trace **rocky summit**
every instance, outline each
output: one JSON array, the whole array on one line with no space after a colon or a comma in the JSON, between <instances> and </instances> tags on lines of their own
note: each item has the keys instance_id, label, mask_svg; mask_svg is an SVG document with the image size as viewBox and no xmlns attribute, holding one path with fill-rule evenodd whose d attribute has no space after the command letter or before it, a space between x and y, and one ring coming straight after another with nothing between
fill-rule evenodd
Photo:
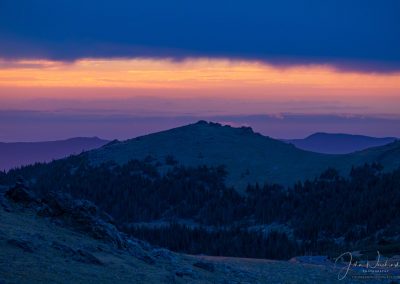
<instances>
[{"instance_id":1,"label":"rocky summit","mask_svg":"<svg viewBox=\"0 0 400 284\"><path fill-rule=\"evenodd\" d=\"M343 174L348 174L352 167L375 162L380 162L388 170L392 170L400 166L400 142L395 142L383 146L345 155L336 155L324 154L307 151L297 148L293 145L256 133L249 127L233 127L212 122L200 121L196 123L119 142L111 143L100 148L88 152L87 155L94 165L112 161L122 165L134 159L151 158L158 162L160 171L167 171L171 163L169 158L173 157L178 163L187 166L198 166L202 165L213 166L225 166L228 173L226 180L227 185L235 188L240 192L244 192L248 184L278 183L287 186L291 186L297 182L315 178L328 168L335 168Z\"/></svg>"}]
</instances>

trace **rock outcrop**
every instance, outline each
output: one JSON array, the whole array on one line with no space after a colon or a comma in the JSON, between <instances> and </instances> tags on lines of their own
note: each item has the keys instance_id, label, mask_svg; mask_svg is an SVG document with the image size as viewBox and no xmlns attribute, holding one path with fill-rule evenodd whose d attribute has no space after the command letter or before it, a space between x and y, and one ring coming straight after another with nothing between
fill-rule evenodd
<instances>
[{"instance_id":1,"label":"rock outcrop","mask_svg":"<svg viewBox=\"0 0 400 284\"><path fill-rule=\"evenodd\" d=\"M20 203L25 205L29 205L34 203L38 203L38 201L33 193L29 191L28 187L25 184L24 180L21 178L19 178L15 186L11 188L5 192L5 196L9 199L15 202Z\"/></svg>"},{"instance_id":2,"label":"rock outcrop","mask_svg":"<svg viewBox=\"0 0 400 284\"><path fill-rule=\"evenodd\" d=\"M118 248L127 248L128 244L125 235L119 232L114 225L111 217L97 208L92 202L85 200L74 200L67 194L56 192L50 192L46 194L41 198L38 198L36 194L30 191L23 181L18 181L16 185L5 192L5 196L12 202L34 209L39 216L51 218L62 224L73 228L78 231L85 233L97 239L112 243Z\"/></svg>"},{"instance_id":3,"label":"rock outcrop","mask_svg":"<svg viewBox=\"0 0 400 284\"><path fill-rule=\"evenodd\" d=\"M85 200L74 200L68 195L62 193L50 192L42 199L41 206L38 210L38 215L48 217L56 218L61 221L77 230L87 234L97 239L100 239L112 243L119 248L127 248L127 244L125 236L117 230L115 226L110 222L113 222L111 217L100 210L92 202Z\"/></svg>"},{"instance_id":4,"label":"rock outcrop","mask_svg":"<svg viewBox=\"0 0 400 284\"><path fill-rule=\"evenodd\" d=\"M95 239L97 239L113 245L116 249L120 249L124 250L137 259L147 264L152 265L156 264L157 252L152 256L153 247L146 243L135 239L129 238L126 234L122 233L115 227L113 218L109 215L101 210L94 204L87 200L75 200L70 195L60 192L53 191L39 196L30 190L21 179L12 187L5 192L4 196L12 203L32 210L39 216L50 219L59 225L67 227L90 236ZM51 246L61 252L62 254L80 262L98 265L104 264L92 254L84 249L68 247L58 243L53 243ZM27 241L23 240L11 239L8 243L27 252L34 252L34 246ZM165 251L164 255L168 255ZM170 256L172 259L172 252Z\"/></svg>"}]
</instances>

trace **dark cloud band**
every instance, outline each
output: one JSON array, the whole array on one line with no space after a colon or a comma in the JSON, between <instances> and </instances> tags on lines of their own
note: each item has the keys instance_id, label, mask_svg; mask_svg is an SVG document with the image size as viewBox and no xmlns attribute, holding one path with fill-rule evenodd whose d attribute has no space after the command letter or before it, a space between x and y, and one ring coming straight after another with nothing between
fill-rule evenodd
<instances>
[{"instance_id":1,"label":"dark cloud band","mask_svg":"<svg viewBox=\"0 0 400 284\"><path fill-rule=\"evenodd\" d=\"M217 57L260 60L279 65L308 64L331 64L341 69L383 72L400 71L400 18L397 13L400 9L400 1L393 0L379 1L311 1L297 1L293 0L273 1L256 0L250 1L209 0L195 1L173 0L124 1L64 0L55 1L1 0L0 5L0 57L7 59L28 58L45 58L66 61L71 61L81 58L144 57L182 59L189 57Z\"/></svg>"}]
</instances>

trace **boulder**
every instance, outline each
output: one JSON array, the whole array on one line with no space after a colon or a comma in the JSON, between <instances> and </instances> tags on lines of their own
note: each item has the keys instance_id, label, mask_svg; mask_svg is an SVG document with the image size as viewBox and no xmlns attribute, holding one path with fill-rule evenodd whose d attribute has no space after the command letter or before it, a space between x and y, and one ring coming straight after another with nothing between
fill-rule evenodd
<instances>
[{"instance_id":1,"label":"boulder","mask_svg":"<svg viewBox=\"0 0 400 284\"><path fill-rule=\"evenodd\" d=\"M20 249L24 251L25 252L33 253L35 249L33 243L27 240L19 239L8 239L7 242L10 245Z\"/></svg>"},{"instance_id":2,"label":"boulder","mask_svg":"<svg viewBox=\"0 0 400 284\"><path fill-rule=\"evenodd\" d=\"M74 256L76 253L76 251L70 247L69 247L58 242L54 241L52 244L52 247L57 250L61 252L63 256Z\"/></svg>"},{"instance_id":3,"label":"boulder","mask_svg":"<svg viewBox=\"0 0 400 284\"><path fill-rule=\"evenodd\" d=\"M11 212L12 210L10 206L8 205L3 197L3 194L1 194L0 199L0 204L1 206L5 212Z\"/></svg>"},{"instance_id":4,"label":"boulder","mask_svg":"<svg viewBox=\"0 0 400 284\"><path fill-rule=\"evenodd\" d=\"M29 190L25 185L16 183L16 185L5 192L5 196L9 199L13 201L13 202L20 203L27 205L37 202L36 196L31 192Z\"/></svg>"},{"instance_id":5,"label":"boulder","mask_svg":"<svg viewBox=\"0 0 400 284\"><path fill-rule=\"evenodd\" d=\"M199 268L210 272L214 272L215 270L214 264L209 262L199 261L193 264L194 267L198 267Z\"/></svg>"},{"instance_id":6,"label":"boulder","mask_svg":"<svg viewBox=\"0 0 400 284\"><path fill-rule=\"evenodd\" d=\"M127 245L128 243L127 249L130 254L131 255L136 258L148 264L152 265L156 263L154 257L144 250L143 249L139 243L134 241L130 239L127 239Z\"/></svg>"},{"instance_id":7,"label":"boulder","mask_svg":"<svg viewBox=\"0 0 400 284\"><path fill-rule=\"evenodd\" d=\"M189 277L193 279L194 279L198 278L197 274L190 268L184 267L182 268L180 268L175 271L175 275L179 277Z\"/></svg>"},{"instance_id":8,"label":"boulder","mask_svg":"<svg viewBox=\"0 0 400 284\"><path fill-rule=\"evenodd\" d=\"M156 258L166 260L172 262L177 262L177 257L170 251L166 249L158 248L151 250L151 255Z\"/></svg>"},{"instance_id":9,"label":"boulder","mask_svg":"<svg viewBox=\"0 0 400 284\"><path fill-rule=\"evenodd\" d=\"M89 264L100 265L104 265L104 263L88 251L82 249L78 249L76 254L74 257L75 260L85 263Z\"/></svg>"},{"instance_id":10,"label":"boulder","mask_svg":"<svg viewBox=\"0 0 400 284\"><path fill-rule=\"evenodd\" d=\"M118 231L114 225L105 222L100 219L94 219L96 220L91 220L91 223L87 223L85 229L86 232L90 234L94 238L103 240L109 242L113 243L116 247L122 249L127 247L125 236Z\"/></svg>"},{"instance_id":11,"label":"boulder","mask_svg":"<svg viewBox=\"0 0 400 284\"><path fill-rule=\"evenodd\" d=\"M76 250L68 246L62 244L58 242L53 242L52 245L53 248L61 252L63 256L70 257L74 260L77 261L84 263L98 265L104 265L104 263L91 253L90 252L86 250L81 248Z\"/></svg>"},{"instance_id":12,"label":"boulder","mask_svg":"<svg viewBox=\"0 0 400 284\"><path fill-rule=\"evenodd\" d=\"M54 211L47 205L45 204L41 204L36 210L37 215L43 217L51 217L55 215Z\"/></svg>"},{"instance_id":13,"label":"boulder","mask_svg":"<svg viewBox=\"0 0 400 284\"><path fill-rule=\"evenodd\" d=\"M72 211L73 209L73 202L72 198L68 195L58 192L48 192L42 200L42 206L38 212L38 214L49 217L57 217L62 216L67 213Z\"/></svg>"},{"instance_id":14,"label":"boulder","mask_svg":"<svg viewBox=\"0 0 400 284\"><path fill-rule=\"evenodd\" d=\"M135 257L140 260L150 265L154 265L156 263L154 259L150 256L146 254L136 254Z\"/></svg>"}]
</instances>

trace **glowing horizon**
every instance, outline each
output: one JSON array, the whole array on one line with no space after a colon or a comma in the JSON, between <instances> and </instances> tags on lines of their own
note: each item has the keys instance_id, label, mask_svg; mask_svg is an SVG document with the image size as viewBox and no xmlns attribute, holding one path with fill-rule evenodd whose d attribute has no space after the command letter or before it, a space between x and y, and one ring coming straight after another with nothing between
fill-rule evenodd
<instances>
[{"instance_id":1,"label":"glowing horizon","mask_svg":"<svg viewBox=\"0 0 400 284\"><path fill-rule=\"evenodd\" d=\"M282 68L255 61L216 59L194 59L182 61L147 59L105 59L101 60L87 59L69 63L45 60L22 60L10 62L0 61L0 86L2 109L13 108L30 109L33 101L43 99L58 100L57 106L62 108L62 100L89 101L108 101L108 107L126 109L123 103L112 103L118 100L131 99L161 98L167 100L194 101L203 106L203 111L211 110L223 112L223 100L230 103L229 113L246 113L250 114L267 113L294 112L289 106L295 101L300 109L302 105L310 110L304 112L316 113L314 102L329 104L336 102L345 106L342 111L337 105L332 113L372 113L386 115L398 114L397 110L400 106L400 73L380 73L344 72L327 65L290 66ZM194 103L183 106L175 107L183 112L194 111L201 115L202 109ZM153 106L153 114L162 107ZM210 100L222 102L209 104ZM246 100L246 108L240 105ZM77 104L74 108L81 107ZM40 106L34 108L40 110Z\"/></svg>"},{"instance_id":2,"label":"glowing horizon","mask_svg":"<svg viewBox=\"0 0 400 284\"><path fill-rule=\"evenodd\" d=\"M358 3L317 2L313 3L259 1L254 4L206 1L193 5L178 3L126 1L117 5L110 3L99 5L90 1L68 1L64 3L27 1L23 3L8 1L0 10L3 25L0 34L0 140L23 140L91 134L110 137L128 137L192 122L202 118L250 125L259 123L265 134L278 137L301 136L317 131L332 131L376 135L400 135L400 49L398 3L391 2L367 3L361 7ZM277 118L274 120L251 120L249 116ZM281 128L284 120L288 128ZM131 131L134 124L138 131Z\"/></svg>"},{"instance_id":3,"label":"glowing horizon","mask_svg":"<svg viewBox=\"0 0 400 284\"><path fill-rule=\"evenodd\" d=\"M85 59L70 63L46 60L36 60L0 61L0 87L92 87L177 89L181 88L190 89L197 88L250 87L296 86L340 90L353 90L355 94L365 90L378 91L383 91L387 94L397 95L400 88L400 73L370 73L351 71L339 71L328 65L311 65L279 67L255 61L216 59L190 59L179 62L175 61L158 59Z\"/></svg>"}]
</instances>

